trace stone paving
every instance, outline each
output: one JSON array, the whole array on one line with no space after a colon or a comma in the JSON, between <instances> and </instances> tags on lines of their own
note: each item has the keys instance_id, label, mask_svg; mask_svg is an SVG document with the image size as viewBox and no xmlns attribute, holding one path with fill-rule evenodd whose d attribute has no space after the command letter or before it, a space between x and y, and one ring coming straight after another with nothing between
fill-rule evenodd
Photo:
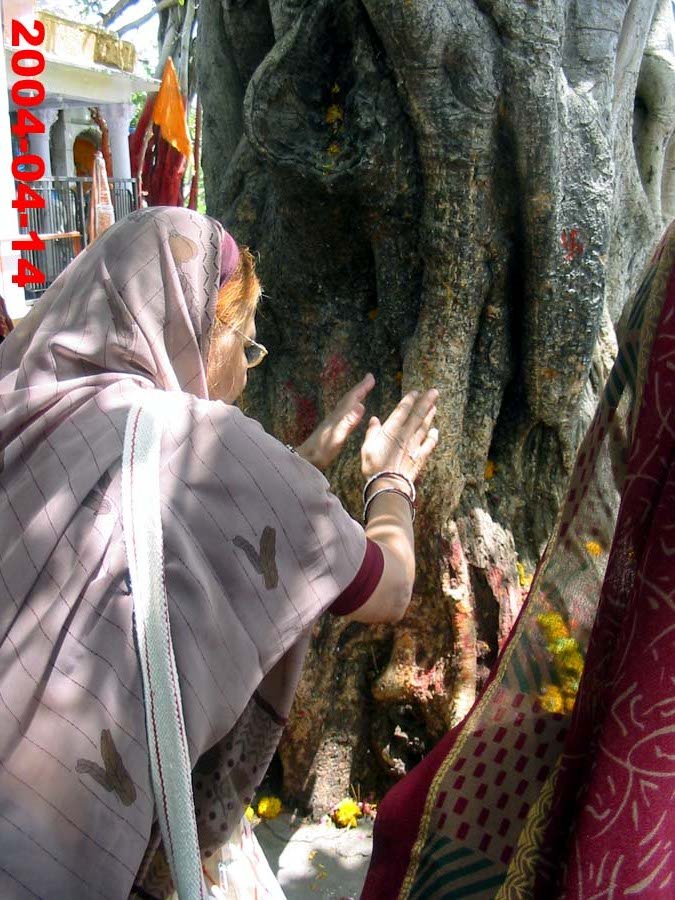
<instances>
[{"instance_id":1,"label":"stone paving","mask_svg":"<svg viewBox=\"0 0 675 900\"><path fill-rule=\"evenodd\" d=\"M354 829L338 829L333 824L311 823L283 814L273 820L261 822L255 829L255 833L288 900L358 900L365 877L372 848L372 820L362 820Z\"/></svg>"}]
</instances>

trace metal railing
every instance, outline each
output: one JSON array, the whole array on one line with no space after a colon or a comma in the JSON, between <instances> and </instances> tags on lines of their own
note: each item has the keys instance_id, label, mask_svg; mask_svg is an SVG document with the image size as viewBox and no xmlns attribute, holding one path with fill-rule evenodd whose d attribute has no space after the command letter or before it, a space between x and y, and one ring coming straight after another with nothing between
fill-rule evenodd
<instances>
[{"instance_id":1,"label":"metal railing","mask_svg":"<svg viewBox=\"0 0 675 900\"><path fill-rule=\"evenodd\" d=\"M38 298L53 282L72 260L78 251L78 247L87 247L87 225L91 178L55 176L27 184L37 193L44 197L45 205L43 209L30 208L26 210L28 222L20 228L22 234L32 231L52 236L42 251L22 251L20 255L45 274L44 284L27 286L25 290L27 302ZM111 197L116 222L137 207L137 187L135 179L109 178ZM80 242L73 238L73 232L79 233Z\"/></svg>"}]
</instances>

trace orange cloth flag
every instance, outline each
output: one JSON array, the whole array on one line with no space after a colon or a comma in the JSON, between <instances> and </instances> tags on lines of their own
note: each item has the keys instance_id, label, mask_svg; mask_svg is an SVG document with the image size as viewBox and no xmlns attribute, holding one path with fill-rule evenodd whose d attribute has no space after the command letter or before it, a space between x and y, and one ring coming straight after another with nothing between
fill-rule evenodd
<instances>
[{"instance_id":1,"label":"orange cloth flag","mask_svg":"<svg viewBox=\"0 0 675 900\"><path fill-rule=\"evenodd\" d=\"M181 94L175 68L170 56L166 62L159 91L156 98L152 115L153 122L159 126L162 137L172 146L187 158L191 156L191 143L187 127L184 102Z\"/></svg>"}]
</instances>

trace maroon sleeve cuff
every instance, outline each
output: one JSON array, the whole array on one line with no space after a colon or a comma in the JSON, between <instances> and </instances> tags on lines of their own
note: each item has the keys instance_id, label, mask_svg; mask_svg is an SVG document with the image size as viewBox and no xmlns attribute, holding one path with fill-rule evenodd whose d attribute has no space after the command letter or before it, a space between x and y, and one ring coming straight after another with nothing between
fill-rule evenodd
<instances>
[{"instance_id":1,"label":"maroon sleeve cuff","mask_svg":"<svg viewBox=\"0 0 675 900\"><path fill-rule=\"evenodd\" d=\"M362 606L371 596L378 584L384 567L384 558L381 548L376 542L366 539L366 551L360 569L352 581L332 604L329 610L333 615L344 616L351 614Z\"/></svg>"}]
</instances>

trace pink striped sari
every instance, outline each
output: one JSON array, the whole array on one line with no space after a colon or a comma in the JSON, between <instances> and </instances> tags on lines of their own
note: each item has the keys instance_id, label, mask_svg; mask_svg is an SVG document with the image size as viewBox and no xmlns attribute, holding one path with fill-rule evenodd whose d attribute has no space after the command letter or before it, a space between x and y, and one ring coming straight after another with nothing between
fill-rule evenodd
<instances>
[{"instance_id":1,"label":"pink striped sari","mask_svg":"<svg viewBox=\"0 0 675 900\"><path fill-rule=\"evenodd\" d=\"M162 444L161 482L166 584L194 779L200 846L206 856L225 841L266 769L291 704L311 624L352 581L365 556L364 530L344 511L321 474L234 407L208 400L205 364L218 287L223 230L217 222L180 208L153 208L133 213L112 227L75 260L0 347L0 843L0 896L4 898L128 898L145 854L143 882L169 890L159 856L147 852L154 815L139 668L132 632L132 601L120 520L121 451L128 408L147 390L171 391L175 412Z\"/></svg>"}]
</instances>

